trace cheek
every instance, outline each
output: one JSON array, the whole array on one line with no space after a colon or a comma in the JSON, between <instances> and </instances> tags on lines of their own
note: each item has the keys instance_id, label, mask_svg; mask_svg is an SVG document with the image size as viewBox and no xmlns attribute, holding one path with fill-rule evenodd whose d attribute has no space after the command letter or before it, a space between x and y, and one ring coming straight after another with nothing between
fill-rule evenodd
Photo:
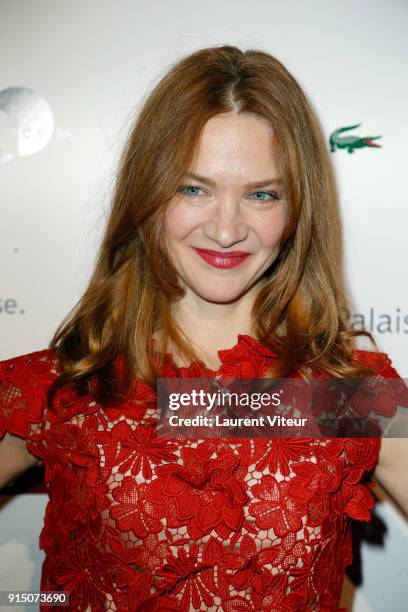
<instances>
[{"instance_id":1,"label":"cheek","mask_svg":"<svg viewBox=\"0 0 408 612\"><path fill-rule=\"evenodd\" d=\"M201 222L200 215L198 210L192 210L179 202L169 203L168 209L165 214L165 238L169 241L173 240L176 241L186 238Z\"/></svg>"},{"instance_id":2,"label":"cheek","mask_svg":"<svg viewBox=\"0 0 408 612\"><path fill-rule=\"evenodd\" d=\"M287 212L285 208L284 210L276 210L272 211L268 218L257 219L256 230L259 242L265 249L272 249L277 246L284 232L287 221Z\"/></svg>"}]
</instances>

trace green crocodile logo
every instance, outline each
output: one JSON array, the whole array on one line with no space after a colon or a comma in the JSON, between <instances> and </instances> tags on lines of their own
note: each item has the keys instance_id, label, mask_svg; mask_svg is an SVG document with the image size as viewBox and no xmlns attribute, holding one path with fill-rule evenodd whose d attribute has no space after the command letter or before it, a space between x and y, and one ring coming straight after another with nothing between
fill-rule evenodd
<instances>
[{"instance_id":1,"label":"green crocodile logo","mask_svg":"<svg viewBox=\"0 0 408 612\"><path fill-rule=\"evenodd\" d=\"M356 125L340 128L336 130L330 135L329 140L331 152L335 152L338 149L347 149L349 154L353 153L355 148L356 149L367 147L380 147L382 146L372 141L381 138L381 136L372 136L360 137L351 135L339 136L344 132L355 129L361 126L361 124L356 124Z\"/></svg>"}]
</instances>

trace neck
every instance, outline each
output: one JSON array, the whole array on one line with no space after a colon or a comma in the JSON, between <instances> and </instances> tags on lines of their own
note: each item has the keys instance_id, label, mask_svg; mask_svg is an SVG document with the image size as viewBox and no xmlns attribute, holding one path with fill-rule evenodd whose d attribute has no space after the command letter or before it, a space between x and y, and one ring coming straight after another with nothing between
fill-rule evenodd
<instances>
[{"instance_id":1,"label":"neck","mask_svg":"<svg viewBox=\"0 0 408 612\"><path fill-rule=\"evenodd\" d=\"M208 365L219 365L218 350L234 347L239 333L255 337L251 314L253 303L260 288L255 287L236 301L228 303L214 303L203 300L191 292L187 292L181 300L172 304L172 316L183 332L191 342L192 346Z\"/></svg>"}]
</instances>

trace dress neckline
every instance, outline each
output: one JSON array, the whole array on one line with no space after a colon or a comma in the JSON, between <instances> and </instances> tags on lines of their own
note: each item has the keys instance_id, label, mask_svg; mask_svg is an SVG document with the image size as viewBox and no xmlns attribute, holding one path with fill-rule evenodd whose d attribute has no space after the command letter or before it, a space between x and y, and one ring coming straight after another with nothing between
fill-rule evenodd
<instances>
[{"instance_id":1,"label":"dress neckline","mask_svg":"<svg viewBox=\"0 0 408 612\"><path fill-rule=\"evenodd\" d=\"M187 366L177 366L170 351L165 353L165 359L163 369L163 375L186 377L195 377L199 376L208 377L217 377L221 376L238 378L255 377L260 376L263 370L275 359L279 356L277 350L273 350L255 338L247 334L238 334L236 342L232 347L225 349L221 349L217 351L218 357L220 361L220 366L216 370L207 366L203 367L198 361L194 361ZM286 336L279 336L280 340L286 338ZM155 340L151 339L154 345Z\"/></svg>"}]
</instances>

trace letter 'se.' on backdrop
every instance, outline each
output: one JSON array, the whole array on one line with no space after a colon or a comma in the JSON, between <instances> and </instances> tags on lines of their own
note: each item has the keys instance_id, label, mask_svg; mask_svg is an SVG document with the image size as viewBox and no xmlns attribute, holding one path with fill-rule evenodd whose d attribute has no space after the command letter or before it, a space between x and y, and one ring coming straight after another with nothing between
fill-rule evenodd
<instances>
[{"instance_id":1,"label":"letter 'se.' on backdrop","mask_svg":"<svg viewBox=\"0 0 408 612\"><path fill-rule=\"evenodd\" d=\"M343 224L346 275L353 306L348 314L354 328L370 330L402 376L408 377L408 302L405 266L408 259L406 166L408 134L406 115L407 88L408 4L402 0L359 2L348 0L255 0L207 0L203 3L184 0L73 0L69 2L0 0L0 262L0 359L45 348L59 322L77 302L88 279L106 217L116 164L129 124L147 92L170 65L184 54L205 46L229 44L266 50L280 59L299 80L319 114L336 171ZM348 583L344 593L345 606L355 611L405 611L408 594L407 523L380 491L373 523L357 534L355 557L362 560L350 573L357 590ZM38 590L43 557L37 546L47 497L33 487L30 492L2 496L0 515L0 590Z\"/></svg>"}]
</instances>

